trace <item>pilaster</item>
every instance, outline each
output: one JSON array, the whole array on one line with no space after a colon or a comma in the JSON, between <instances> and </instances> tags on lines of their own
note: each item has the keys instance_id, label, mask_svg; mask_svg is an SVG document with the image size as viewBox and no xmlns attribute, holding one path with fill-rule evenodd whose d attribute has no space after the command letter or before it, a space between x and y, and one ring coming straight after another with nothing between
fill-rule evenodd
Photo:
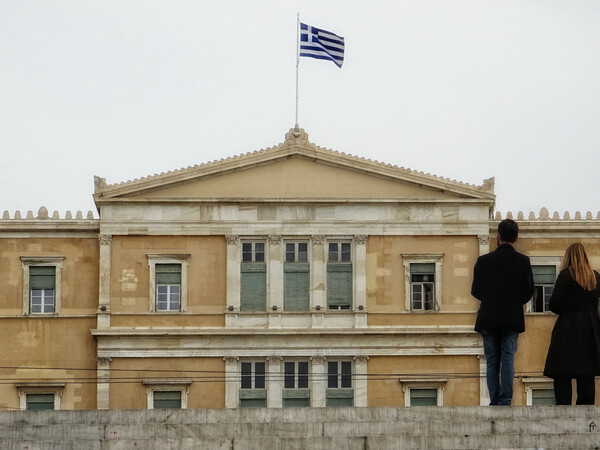
<instances>
[{"instance_id":1,"label":"pilaster","mask_svg":"<svg viewBox=\"0 0 600 450\"><path fill-rule=\"evenodd\" d=\"M97 313L97 327L98 329L110 327L110 284L111 262L111 251L112 235L98 235L99 243L99 301Z\"/></svg>"},{"instance_id":2,"label":"pilaster","mask_svg":"<svg viewBox=\"0 0 600 450\"><path fill-rule=\"evenodd\" d=\"M355 370L354 407L366 407L368 398L367 393L367 364L369 357L365 355L359 355L354 357L355 363Z\"/></svg>"},{"instance_id":3,"label":"pilaster","mask_svg":"<svg viewBox=\"0 0 600 450\"><path fill-rule=\"evenodd\" d=\"M281 250L282 239L282 235L270 235L268 238L269 251L268 270L267 307L270 310L283 310L284 306L283 295L283 272L282 249Z\"/></svg>"},{"instance_id":4,"label":"pilaster","mask_svg":"<svg viewBox=\"0 0 600 450\"><path fill-rule=\"evenodd\" d=\"M112 359L108 357L97 357L97 410L109 409L109 398L110 376L110 363Z\"/></svg>"},{"instance_id":5,"label":"pilaster","mask_svg":"<svg viewBox=\"0 0 600 450\"><path fill-rule=\"evenodd\" d=\"M284 359L280 356L269 356L267 360L267 407L272 408L282 408L282 382L283 378L281 372L282 360Z\"/></svg>"},{"instance_id":6,"label":"pilaster","mask_svg":"<svg viewBox=\"0 0 600 450\"><path fill-rule=\"evenodd\" d=\"M366 281L367 277L366 272L367 251L366 247L368 236L364 235L358 235L354 237L355 245L355 298L354 309L362 311L366 306L366 301L367 297L366 290Z\"/></svg>"},{"instance_id":7,"label":"pilaster","mask_svg":"<svg viewBox=\"0 0 600 450\"><path fill-rule=\"evenodd\" d=\"M227 298L227 307L235 311L240 311L240 287L241 283L240 264L241 253L239 248L240 244L239 236L235 235L226 235L227 249L227 288L226 292Z\"/></svg>"},{"instance_id":8,"label":"pilaster","mask_svg":"<svg viewBox=\"0 0 600 450\"><path fill-rule=\"evenodd\" d=\"M310 309L313 310L318 308L322 309L326 309L326 294L325 290L326 282L326 265L325 236L321 235L314 235L311 237L312 249L311 285L310 294Z\"/></svg>"},{"instance_id":9,"label":"pilaster","mask_svg":"<svg viewBox=\"0 0 600 450\"><path fill-rule=\"evenodd\" d=\"M238 408L239 404L238 391L240 383L240 379L238 367L238 357L224 357L225 365L225 408Z\"/></svg>"},{"instance_id":10,"label":"pilaster","mask_svg":"<svg viewBox=\"0 0 600 450\"><path fill-rule=\"evenodd\" d=\"M323 356L315 356L311 357L312 365L312 388L311 392L312 398L312 407L326 407L326 401L327 377L326 362L326 358Z\"/></svg>"}]
</instances>

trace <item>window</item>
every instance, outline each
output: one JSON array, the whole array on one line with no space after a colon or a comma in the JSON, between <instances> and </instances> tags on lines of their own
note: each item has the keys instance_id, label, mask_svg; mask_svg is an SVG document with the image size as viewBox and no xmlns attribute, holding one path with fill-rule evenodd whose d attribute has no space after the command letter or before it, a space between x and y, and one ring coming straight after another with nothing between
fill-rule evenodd
<instances>
[{"instance_id":1,"label":"window","mask_svg":"<svg viewBox=\"0 0 600 450\"><path fill-rule=\"evenodd\" d=\"M553 265L532 265L532 268L535 288L533 297L531 303L532 312L544 312L549 311L549 301L553 291L554 284L556 280L556 267Z\"/></svg>"},{"instance_id":2,"label":"window","mask_svg":"<svg viewBox=\"0 0 600 450\"><path fill-rule=\"evenodd\" d=\"M435 306L435 263L410 263L411 289L411 296L412 310L433 310Z\"/></svg>"},{"instance_id":3,"label":"window","mask_svg":"<svg viewBox=\"0 0 600 450\"><path fill-rule=\"evenodd\" d=\"M555 405L555 398L554 389L550 388L540 388L538 389L532 389L531 393L532 397L531 406L550 406Z\"/></svg>"},{"instance_id":4,"label":"window","mask_svg":"<svg viewBox=\"0 0 600 450\"><path fill-rule=\"evenodd\" d=\"M25 383L16 385L19 391L20 403L20 409L25 410L59 410L62 391L65 385L64 383L35 384L29 383Z\"/></svg>"},{"instance_id":5,"label":"window","mask_svg":"<svg viewBox=\"0 0 600 450\"><path fill-rule=\"evenodd\" d=\"M156 380L143 380L142 382L147 388L147 405L148 409L187 409L187 402L189 391L189 386L192 382L191 380L181 379L158 379Z\"/></svg>"},{"instance_id":6,"label":"window","mask_svg":"<svg viewBox=\"0 0 600 450\"><path fill-rule=\"evenodd\" d=\"M285 242L285 249L284 278L284 310L303 310L305 311L309 309L309 304L310 268L308 260L308 244L304 242Z\"/></svg>"},{"instance_id":7,"label":"window","mask_svg":"<svg viewBox=\"0 0 600 450\"><path fill-rule=\"evenodd\" d=\"M284 364L284 388L282 398L283 396L283 407L310 407L309 375L308 373L309 367L308 362L304 361L298 361L294 362L290 361L286 361Z\"/></svg>"},{"instance_id":8,"label":"window","mask_svg":"<svg viewBox=\"0 0 600 450\"><path fill-rule=\"evenodd\" d=\"M241 383L239 393L239 407L266 407L267 393L265 383L265 371L266 363L261 361L248 361L240 363L241 373Z\"/></svg>"},{"instance_id":9,"label":"window","mask_svg":"<svg viewBox=\"0 0 600 450\"><path fill-rule=\"evenodd\" d=\"M443 406L443 392L447 379L443 378L436 379L428 378L419 379L415 378L410 378L406 379L400 379L405 395L405 406Z\"/></svg>"},{"instance_id":10,"label":"window","mask_svg":"<svg viewBox=\"0 0 600 450\"><path fill-rule=\"evenodd\" d=\"M353 406L354 402L354 394L352 380L352 361L328 361L327 366L327 379L326 402L326 406Z\"/></svg>"},{"instance_id":11,"label":"window","mask_svg":"<svg viewBox=\"0 0 600 450\"><path fill-rule=\"evenodd\" d=\"M242 249L241 278L240 311L266 311L266 277L265 246L265 242L242 242Z\"/></svg>"},{"instance_id":12,"label":"window","mask_svg":"<svg viewBox=\"0 0 600 450\"><path fill-rule=\"evenodd\" d=\"M148 255L150 271L150 310L160 312L172 312L185 311L187 308L187 271L189 255Z\"/></svg>"},{"instance_id":13,"label":"window","mask_svg":"<svg viewBox=\"0 0 600 450\"><path fill-rule=\"evenodd\" d=\"M328 247L327 280L327 302L329 310L348 310L352 308L353 288L352 275L353 271L351 253L351 242L329 242Z\"/></svg>"},{"instance_id":14,"label":"window","mask_svg":"<svg viewBox=\"0 0 600 450\"><path fill-rule=\"evenodd\" d=\"M60 310L61 288L61 274L63 261L64 257L41 257L37 258L21 257L24 277L23 308L24 314L27 315L59 314Z\"/></svg>"},{"instance_id":15,"label":"window","mask_svg":"<svg viewBox=\"0 0 600 450\"><path fill-rule=\"evenodd\" d=\"M551 379L544 377L523 377L522 382L525 388L526 398L526 404L529 406L546 406L555 405L555 399L554 395L553 382Z\"/></svg>"},{"instance_id":16,"label":"window","mask_svg":"<svg viewBox=\"0 0 600 450\"><path fill-rule=\"evenodd\" d=\"M442 280L441 273L443 254L402 254L405 270L405 306L407 310L418 311L432 311L441 309L441 282Z\"/></svg>"}]
</instances>

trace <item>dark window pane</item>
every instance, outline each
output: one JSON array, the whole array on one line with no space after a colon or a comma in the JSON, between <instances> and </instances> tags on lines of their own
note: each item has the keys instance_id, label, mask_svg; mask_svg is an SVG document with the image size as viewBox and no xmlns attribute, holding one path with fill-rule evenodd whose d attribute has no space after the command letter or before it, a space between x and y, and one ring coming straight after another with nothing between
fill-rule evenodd
<instances>
[{"instance_id":1,"label":"dark window pane","mask_svg":"<svg viewBox=\"0 0 600 450\"><path fill-rule=\"evenodd\" d=\"M251 373L252 367L252 363L247 362L243 362L242 364L241 362L241 370L242 374L241 379L241 388L244 389L251 389L252 387L252 381L251 383L252 378Z\"/></svg>"},{"instance_id":2,"label":"dark window pane","mask_svg":"<svg viewBox=\"0 0 600 450\"><path fill-rule=\"evenodd\" d=\"M308 362L299 362L298 365L298 388L308 388Z\"/></svg>"},{"instance_id":3,"label":"dark window pane","mask_svg":"<svg viewBox=\"0 0 600 450\"><path fill-rule=\"evenodd\" d=\"M330 243L329 246L329 254L328 258L329 262L337 262L338 260L338 244L336 243Z\"/></svg>"},{"instance_id":4,"label":"dark window pane","mask_svg":"<svg viewBox=\"0 0 600 450\"><path fill-rule=\"evenodd\" d=\"M328 388L337 388L338 386L338 363L336 362L328 362Z\"/></svg>"},{"instance_id":5,"label":"dark window pane","mask_svg":"<svg viewBox=\"0 0 600 450\"><path fill-rule=\"evenodd\" d=\"M344 388L348 388L352 386L351 377L351 362L341 362L342 375L341 380L341 387Z\"/></svg>"},{"instance_id":6,"label":"dark window pane","mask_svg":"<svg viewBox=\"0 0 600 450\"><path fill-rule=\"evenodd\" d=\"M342 252L341 251L342 255L341 261L346 262L352 261L351 260L351 254L350 247L351 249L350 243L343 243L341 244Z\"/></svg>"},{"instance_id":7,"label":"dark window pane","mask_svg":"<svg viewBox=\"0 0 600 450\"><path fill-rule=\"evenodd\" d=\"M306 243L299 243L298 246L298 262L306 262L308 259L308 244Z\"/></svg>"},{"instance_id":8,"label":"dark window pane","mask_svg":"<svg viewBox=\"0 0 600 450\"><path fill-rule=\"evenodd\" d=\"M257 389L261 389L265 388L265 363L263 362L259 362L255 363L255 388Z\"/></svg>"},{"instance_id":9,"label":"dark window pane","mask_svg":"<svg viewBox=\"0 0 600 450\"><path fill-rule=\"evenodd\" d=\"M285 374L284 379L284 387L287 388L294 388L295 386L295 382L294 378L295 372L295 363L291 362L286 362L284 365Z\"/></svg>"}]
</instances>

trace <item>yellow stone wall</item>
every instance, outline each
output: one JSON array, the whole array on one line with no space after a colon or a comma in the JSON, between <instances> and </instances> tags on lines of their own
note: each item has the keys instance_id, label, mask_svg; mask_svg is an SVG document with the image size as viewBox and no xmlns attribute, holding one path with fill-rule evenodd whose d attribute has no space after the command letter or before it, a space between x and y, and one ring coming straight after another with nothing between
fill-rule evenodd
<instances>
[{"instance_id":1,"label":"yellow stone wall","mask_svg":"<svg viewBox=\"0 0 600 450\"><path fill-rule=\"evenodd\" d=\"M189 385L188 408L225 408L225 381L224 377L225 365L223 358L113 358L111 365L110 402L109 409L147 409L147 386L143 384L143 380L152 380L153 382L162 378L191 380L193 382Z\"/></svg>"}]
</instances>

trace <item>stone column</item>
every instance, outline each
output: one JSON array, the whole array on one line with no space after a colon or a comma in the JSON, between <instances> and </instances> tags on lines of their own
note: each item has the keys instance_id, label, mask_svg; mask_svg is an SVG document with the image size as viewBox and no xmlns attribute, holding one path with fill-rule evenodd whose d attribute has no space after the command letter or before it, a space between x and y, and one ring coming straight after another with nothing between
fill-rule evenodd
<instances>
[{"instance_id":1,"label":"stone column","mask_svg":"<svg viewBox=\"0 0 600 450\"><path fill-rule=\"evenodd\" d=\"M109 399L110 377L110 363L112 359L108 357L97 357L97 410L109 409Z\"/></svg>"},{"instance_id":2,"label":"stone column","mask_svg":"<svg viewBox=\"0 0 600 450\"><path fill-rule=\"evenodd\" d=\"M226 289L227 307L239 312L240 308L240 296L241 276L240 271L241 257L239 236L233 235L226 236L227 246L227 285Z\"/></svg>"},{"instance_id":3,"label":"stone column","mask_svg":"<svg viewBox=\"0 0 600 450\"><path fill-rule=\"evenodd\" d=\"M270 235L268 238L269 250L267 290L267 310L283 310L284 306L283 295L283 266L281 246L282 240L282 236L278 235Z\"/></svg>"},{"instance_id":4,"label":"stone column","mask_svg":"<svg viewBox=\"0 0 600 450\"><path fill-rule=\"evenodd\" d=\"M354 407L366 407L368 398L367 395L367 362L369 357L365 355L359 355L354 357L355 362L355 366L354 401Z\"/></svg>"},{"instance_id":5,"label":"stone column","mask_svg":"<svg viewBox=\"0 0 600 450\"><path fill-rule=\"evenodd\" d=\"M325 310L327 305L326 293L325 289L326 283L326 257L327 253L325 247L325 236L321 235L315 235L311 237L312 249L311 274L310 305L310 309L314 310L318 305L321 310Z\"/></svg>"},{"instance_id":6,"label":"stone column","mask_svg":"<svg viewBox=\"0 0 600 450\"><path fill-rule=\"evenodd\" d=\"M240 382L240 378L238 366L239 357L224 357L225 365L225 408L238 408L239 404L239 398L238 400Z\"/></svg>"},{"instance_id":7,"label":"stone column","mask_svg":"<svg viewBox=\"0 0 600 450\"><path fill-rule=\"evenodd\" d=\"M266 382L267 386L267 407L272 408L282 408L282 388L283 386L281 370L281 363L283 358L280 356L272 356L267 358L267 368L266 372L267 380Z\"/></svg>"},{"instance_id":8,"label":"stone column","mask_svg":"<svg viewBox=\"0 0 600 450\"><path fill-rule=\"evenodd\" d=\"M480 383L480 405L485 406L489 405L490 401L489 391L488 390L486 377L487 369L486 359L483 354L476 357L479 359Z\"/></svg>"},{"instance_id":9,"label":"stone column","mask_svg":"<svg viewBox=\"0 0 600 450\"><path fill-rule=\"evenodd\" d=\"M326 358L322 356L316 356L311 358L312 364L311 370L312 372L312 387L311 391L312 399L312 407L326 407L327 374L326 363Z\"/></svg>"},{"instance_id":10,"label":"stone column","mask_svg":"<svg viewBox=\"0 0 600 450\"><path fill-rule=\"evenodd\" d=\"M112 235L99 235L99 301L97 313L97 329L110 328L110 291L111 259L111 249Z\"/></svg>"}]
</instances>

